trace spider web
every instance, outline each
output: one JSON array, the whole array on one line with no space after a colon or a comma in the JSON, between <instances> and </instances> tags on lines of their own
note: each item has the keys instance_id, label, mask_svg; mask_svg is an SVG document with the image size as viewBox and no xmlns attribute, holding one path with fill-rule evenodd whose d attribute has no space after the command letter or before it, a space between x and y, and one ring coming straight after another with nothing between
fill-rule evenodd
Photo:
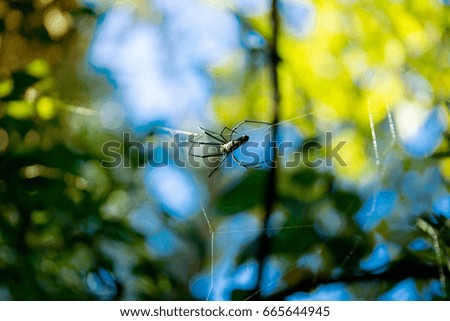
<instances>
[{"instance_id":1,"label":"spider web","mask_svg":"<svg viewBox=\"0 0 450 321\"><path fill-rule=\"evenodd\" d=\"M277 227L242 229L220 230L214 225L214 220L208 213L206 207L199 196L197 199L210 237L209 242L209 247L210 251L209 256L209 286L208 293L206 297L206 301L209 301L215 288L216 244L216 235L225 235L247 233L264 233L277 231L278 232L286 230L310 228L314 228L313 224ZM260 130L264 131L273 127L292 122L299 119L312 115L315 112L308 112L292 118L269 125L264 125L263 128L258 128L247 130L244 133L249 133ZM173 135L177 134L182 135L186 138L190 136L202 136L196 133L167 127L158 126L158 128ZM250 299L255 295L264 290L264 287L246 298L246 300ZM278 280L268 282L267 286L272 284ZM291 270L285 272L285 274L294 269L295 269L295 266L289 269ZM187 139L185 142L189 142Z\"/></svg>"},{"instance_id":2,"label":"spider web","mask_svg":"<svg viewBox=\"0 0 450 321\"><path fill-rule=\"evenodd\" d=\"M240 229L221 229L221 223L213 214L209 214L207 208L200 197L197 198L209 236L208 246L209 250L209 288L205 299L210 300L215 298L216 285L220 276L216 273L216 267L218 260L220 261L219 255L224 255L217 251L217 237L224 235L238 235L256 233L266 233L275 232L282 233L287 230L315 229L314 224L296 225L286 225L278 227L273 227L263 228L259 227ZM386 118L388 129L388 144L380 144L377 134L377 127L375 123L370 100L369 99L367 108L374 161L376 166L376 174L372 183L373 189L368 198L372 200L366 221L362 227L363 232L366 229L371 217L375 214L377 207L380 203L378 196L382 186L382 182L388 169L388 159L394 146L398 143L398 135L395 127L394 118L389 107L386 105ZM439 247L439 242L435 231L423 224L418 226L430 235L433 242L434 252L439 269L440 282L442 289L445 289L445 282L444 265L441 251ZM265 280L265 283L246 298L248 300L278 282L295 269L299 268L298 264L294 263L285 267L281 274L271 280ZM331 270L337 271L344 267L352 257L363 239L357 237L348 253L342 262ZM278 126L289 123L306 116L314 114L314 112L310 112L280 122L266 127ZM163 128L172 134L197 135L195 133L173 129ZM317 270L312 272L315 279ZM322 244L326 245L329 241L325 240ZM328 281L333 280L331 275ZM322 250L320 249L318 254L320 255ZM281 289L275 289L274 293Z\"/></svg>"},{"instance_id":3,"label":"spider web","mask_svg":"<svg viewBox=\"0 0 450 321\"><path fill-rule=\"evenodd\" d=\"M208 215L205 207L203 203L199 200L203 215L209 230L210 236L210 285L206 299L206 301L209 301L213 292L215 288L215 275L214 271L215 261L215 241L216 235L233 234L248 233L252 232L267 233L273 231L280 231L296 229L313 228L314 226L310 224L304 225L300 225L277 227L261 228L243 229L221 230L218 231L213 228L211 221ZM273 127L276 126L287 123L292 122L298 119L314 114L314 112L309 112L304 114L294 117L290 119L279 122L275 124L265 126L262 130L264 131ZM265 289L263 288L258 290L246 298L247 301ZM246 133L251 133L251 132L260 130L262 129L251 129L246 131ZM270 282L265 286L270 286L279 279ZM296 268L294 266L284 273L285 274Z\"/></svg>"},{"instance_id":4,"label":"spider web","mask_svg":"<svg viewBox=\"0 0 450 321\"><path fill-rule=\"evenodd\" d=\"M199 200L203 216L207 225L210 236L210 282L209 280L210 285L206 299L208 301L211 297L215 288L215 257L216 253L215 249L216 245L215 243L216 235L223 234L235 234L255 232L266 233L273 231L282 232L286 230L299 230L307 228L314 228L313 224L298 225L277 227L244 229L237 229L221 231L216 231L211 223L212 219L208 216L206 208L203 203ZM280 276L265 284L246 298L245 300L249 300L270 286L276 283L286 275L297 268L297 263L285 269L285 270ZM371 112L369 112L373 138L373 144L375 152L377 166L379 167L380 160L374 126ZM301 118L314 114L316 112L309 112L268 126L263 130L276 126L289 123ZM353 246L344 260L339 264L338 269L344 266L353 254L358 245L359 245L360 239L358 239ZM389 112L389 123L392 135L394 138L391 142L391 146L394 145L396 136L395 129L390 111ZM370 215L375 211L376 202L374 200ZM373 193L375 196L379 188L379 183L377 183ZM246 132L250 132L254 130L249 130ZM318 273L316 270L314 276Z\"/></svg>"},{"instance_id":5,"label":"spider web","mask_svg":"<svg viewBox=\"0 0 450 321\"><path fill-rule=\"evenodd\" d=\"M387 170L387 164L386 160L389 156L393 148L398 141L397 138L398 136L396 131L393 117L390 108L386 105L386 109L387 119L389 127L390 139L389 145L385 149L381 156L380 155L379 148L373 114L371 106L371 100L369 99L367 104L368 108L368 114L373 148L377 171L377 175L374 186L372 206L368 216L370 218L374 213L377 205L378 197L378 193L381 188L381 183ZM417 226L425 232L431 237L435 257L438 268L440 286L445 297L446 294L446 279L444 271L444 265L441 251L436 231L422 219L418 219ZM378 72L374 76L374 80L380 76ZM368 221L367 221L362 230L364 230Z\"/></svg>"},{"instance_id":6,"label":"spider web","mask_svg":"<svg viewBox=\"0 0 450 321\"><path fill-rule=\"evenodd\" d=\"M237 229L220 231L216 231L211 224L211 220L207 213L206 209L203 203L199 200L203 215L209 230L210 236L210 285L206 299L208 301L211 297L215 288L215 272L214 274L215 266L215 243L216 235L221 234L235 234L256 232L263 233L267 233L273 231L281 232L287 230L298 230L308 228L314 228L314 225L310 224L276 227L244 229ZM267 283L247 297L245 300L249 300L261 292L266 288L277 282L290 272L298 267L294 264L293 266L289 267L277 278ZM304 114L285 120L279 122L275 124L269 125L262 130L270 129L269 128L292 122L298 119L314 114L314 112L309 112ZM338 267L342 267L353 253L357 245L356 243L346 258ZM249 130L246 132L251 132L258 129Z\"/></svg>"}]
</instances>

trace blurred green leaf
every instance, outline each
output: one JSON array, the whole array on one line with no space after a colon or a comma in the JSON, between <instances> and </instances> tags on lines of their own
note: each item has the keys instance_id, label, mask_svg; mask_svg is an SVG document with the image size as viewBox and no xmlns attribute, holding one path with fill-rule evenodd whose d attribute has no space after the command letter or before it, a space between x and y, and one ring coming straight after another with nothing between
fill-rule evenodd
<instances>
[{"instance_id":1,"label":"blurred green leaf","mask_svg":"<svg viewBox=\"0 0 450 321\"><path fill-rule=\"evenodd\" d=\"M35 109L34 105L30 102L21 100L16 100L18 101L13 101L9 102L8 107L7 113L12 117L20 120L32 118L35 114Z\"/></svg>"},{"instance_id":2,"label":"blurred green leaf","mask_svg":"<svg viewBox=\"0 0 450 321\"><path fill-rule=\"evenodd\" d=\"M243 211L248 210L262 203L262 200L264 196L265 184L267 177L267 172L263 171L249 171L242 181L222 195L218 200L218 208L221 213L228 215Z\"/></svg>"}]
</instances>

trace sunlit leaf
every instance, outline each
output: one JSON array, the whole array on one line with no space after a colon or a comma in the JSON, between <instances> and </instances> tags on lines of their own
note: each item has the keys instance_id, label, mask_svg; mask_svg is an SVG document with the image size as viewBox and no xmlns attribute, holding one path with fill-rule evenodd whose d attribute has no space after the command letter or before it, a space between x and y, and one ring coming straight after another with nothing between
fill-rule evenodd
<instances>
[{"instance_id":1,"label":"sunlit leaf","mask_svg":"<svg viewBox=\"0 0 450 321\"><path fill-rule=\"evenodd\" d=\"M35 108L31 102L25 101L13 101L8 104L8 109L7 113L12 117L18 119L28 119L34 116L35 114Z\"/></svg>"},{"instance_id":2,"label":"sunlit leaf","mask_svg":"<svg viewBox=\"0 0 450 321\"><path fill-rule=\"evenodd\" d=\"M12 92L14 85L13 81L11 80L4 80L0 81L0 98L7 96Z\"/></svg>"},{"instance_id":3,"label":"sunlit leaf","mask_svg":"<svg viewBox=\"0 0 450 321\"><path fill-rule=\"evenodd\" d=\"M47 97L41 97L36 104L36 108L38 115L41 119L48 120L53 118L56 114L56 108L54 102L51 98Z\"/></svg>"},{"instance_id":4,"label":"sunlit leaf","mask_svg":"<svg viewBox=\"0 0 450 321\"><path fill-rule=\"evenodd\" d=\"M48 75L49 75L50 71L50 68L48 64L45 60L41 59L36 59L29 64L26 69L27 73L32 76L38 78L43 78Z\"/></svg>"}]
</instances>

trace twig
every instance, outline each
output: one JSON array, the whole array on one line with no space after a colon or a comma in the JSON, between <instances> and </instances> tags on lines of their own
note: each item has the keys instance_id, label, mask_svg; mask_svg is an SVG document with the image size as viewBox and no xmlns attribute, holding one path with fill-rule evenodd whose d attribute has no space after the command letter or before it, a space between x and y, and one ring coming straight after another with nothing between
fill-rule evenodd
<instances>
[{"instance_id":1,"label":"twig","mask_svg":"<svg viewBox=\"0 0 450 321\"><path fill-rule=\"evenodd\" d=\"M264 298L266 300L285 300L286 297L297 292L305 292L309 293L315 288L313 287L334 283L345 283L350 284L372 282L376 281L381 282L385 282L396 283L408 278L412 278L416 280L429 280L434 279L439 280L440 276L436 266L424 264L410 259L406 259L395 263L386 271L378 274L372 274L368 273L360 275L345 275L335 279L324 276L319 276L302 280L296 284ZM446 271L447 277L450 272ZM369 298L373 300L377 298Z\"/></svg>"}]
</instances>

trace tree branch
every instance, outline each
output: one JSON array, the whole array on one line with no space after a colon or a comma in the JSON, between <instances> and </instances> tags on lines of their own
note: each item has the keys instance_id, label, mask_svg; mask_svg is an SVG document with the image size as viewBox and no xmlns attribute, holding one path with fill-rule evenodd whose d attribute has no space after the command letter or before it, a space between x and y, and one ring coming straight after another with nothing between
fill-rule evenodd
<instances>
[{"instance_id":1,"label":"tree branch","mask_svg":"<svg viewBox=\"0 0 450 321\"><path fill-rule=\"evenodd\" d=\"M273 95L272 118L272 123L275 124L279 122L280 92L279 85L279 79L277 70L280 60L277 48L278 48L278 42L280 23L278 8L278 0L272 0L271 12L272 32L272 39L269 56L270 60L270 72ZM273 151L273 156L271 159L271 168L267 180L264 203L263 229L266 230L275 202L277 195L276 187L277 183L277 174L276 165L278 154L276 144L271 146L271 151ZM264 267L264 262L270 251L270 241L266 233L262 233L259 242L259 247L257 255L257 259L259 263L258 279L257 284L257 290L263 288L262 281L262 274ZM277 126L271 127L272 133L272 138L276 139L277 135ZM260 299L260 291L258 291L254 297L256 299Z\"/></svg>"},{"instance_id":2,"label":"tree branch","mask_svg":"<svg viewBox=\"0 0 450 321\"><path fill-rule=\"evenodd\" d=\"M377 274L372 274L368 273L360 275L345 275L335 279L325 276L305 279L296 284L267 297L263 300L285 300L286 297L297 292L311 292L317 286L335 283L361 283L377 281L396 283L408 278L413 278L416 280L421 280L434 279L439 280L439 271L437 267L432 265L428 265L407 259L395 263L385 272ZM449 272L447 270L445 275L449 276Z\"/></svg>"}]
</instances>

